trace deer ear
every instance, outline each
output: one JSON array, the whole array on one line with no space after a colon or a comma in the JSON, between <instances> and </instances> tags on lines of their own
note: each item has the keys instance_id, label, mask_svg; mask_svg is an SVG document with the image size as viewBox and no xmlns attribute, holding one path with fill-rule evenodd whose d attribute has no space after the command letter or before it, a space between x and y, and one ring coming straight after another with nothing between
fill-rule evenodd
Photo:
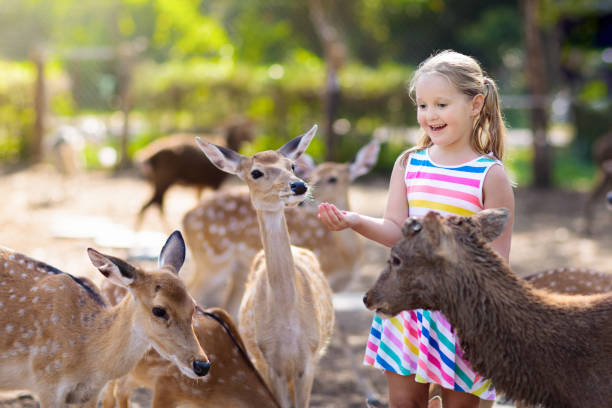
<instances>
[{"instance_id":1,"label":"deer ear","mask_svg":"<svg viewBox=\"0 0 612 408\"><path fill-rule=\"evenodd\" d=\"M239 175L239 166L243 157L243 156L232 150L224 147L215 145L200 138L201 137L196 137L196 143L212 163L214 165L221 170L234 175Z\"/></svg>"},{"instance_id":2,"label":"deer ear","mask_svg":"<svg viewBox=\"0 0 612 408\"><path fill-rule=\"evenodd\" d=\"M303 153L295 162L295 175L301 179L305 180L309 178L312 172L316 168L316 164L314 160L309 154Z\"/></svg>"},{"instance_id":3,"label":"deer ear","mask_svg":"<svg viewBox=\"0 0 612 408\"><path fill-rule=\"evenodd\" d=\"M441 217L437 212L430 211L423 217L422 222L424 231L430 244L432 248L438 248L440 245L442 233L443 224L442 223Z\"/></svg>"},{"instance_id":4,"label":"deer ear","mask_svg":"<svg viewBox=\"0 0 612 408\"><path fill-rule=\"evenodd\" d=\"M107 255L101 253L92 248L88 248L87 251L92 264L113 284L127 288L133 283L136 277L136 269L131 265L120 259Z\"/></svg>"},{"instance_id":5,"label":"deer ear","mask_svg":"<svg viewBox=\"0 0 612 408\"><path fill-rule=\"evenodd\" d=\"M373 140L359 150L354 160L350 165L349 170L349 177L351 181L371 171L377 161L380 150L380 145L377 140Z\"/></svg>"},{"instance_id":6,"label":"deer ear","mask_svg":"<svg viewBox=\"0 0 612 408\"><path fill-rule=\"evenodd\" d=\"M281 147L277 152L290 159L294 161L298 159L305 151L316 133L318 127L315 124L308 132L291 140Z\"/></svg>"},{"instance_id":7,"label":"deer ear","mask_svg":"<svg viewBox=\"0 0 612 408\"><path fill-rule=\"evenodd\" d=\"M185 243L181 233L176 229L169 237L160 252L158 260L158 267L168 266L172 266L177 274L184 263L186 250Z\"/></svg>"},{"instance_id":8,"label":"deer ear","mask_svg":"<svg viewBox=\"0 0 612 408\"><path fill-rule=\"evenodd\" d=\"M496 209L487 209L479 212L472 216L472 218L480 227L480 235L487 243L492 241L501 235L505 228L510 216L509 210L502 208L498 208Z\"/></svg>"}]
</instances>

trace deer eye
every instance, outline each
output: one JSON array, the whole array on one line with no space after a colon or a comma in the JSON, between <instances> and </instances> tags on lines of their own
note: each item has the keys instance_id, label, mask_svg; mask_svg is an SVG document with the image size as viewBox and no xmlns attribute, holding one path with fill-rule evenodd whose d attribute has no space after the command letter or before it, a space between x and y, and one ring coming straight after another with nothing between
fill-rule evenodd
<instances>
[{"instance_id":1,"label":"deer eye","mask_svg":"<svg viewBox=\"0 0 612 408\"><path fill-rule=\"evenodd\" d=\"M292 172L295 172L295 165L293 164L291 164L291 168Z\"/></svg>"},{"instance_id":2,"label":"deer eye","mask_svg":"<svg viewBox=\"0 0 612 408\"><path fill-rule=\"evenodd\" d=\"M252 175L253 179L257 179L263 176L263 173L259 170L253 170L251 173L251 177Z\"/></svg>"},{"instance_id":3,"label":"deer eye","mask_svg":"<svg viewBox=\"0 0 612 408\"><path fill-rule=\"evenodd\" d=\"M391 255L391 257L390 262L392 266L397 267L401 265L401 259L398 257L394 255Z\"/></svg>"},{"instance_id":4,"label":"deer eye","mask_svg":"<svg viewBox=\"0 0 612 408\"><path fill-rule=\"evenodd\" d=\"M337 182L337 178L335 177L331 177L328 179L328 183L333 184L335 184Z\"/></svg>"},{"instance_id":5,"label":"deer eye","mask_svg":"<svg viewBox=\"0 0 612 408\"><path fill-rule=\"evenodd\" d=\"M168 317L167 313L165 309L160 307L153 307L152 309L152 313L156 316L162 318L167 319Z\"/></svg>"}]
</instances>

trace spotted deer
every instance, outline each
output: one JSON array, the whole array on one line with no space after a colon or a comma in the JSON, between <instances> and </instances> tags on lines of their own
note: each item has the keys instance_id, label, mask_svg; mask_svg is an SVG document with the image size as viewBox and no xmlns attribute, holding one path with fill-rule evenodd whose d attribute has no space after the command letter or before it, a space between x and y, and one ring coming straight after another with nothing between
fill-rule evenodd
<instances>
[{"instance_id":1,"label":"spotted deer","mask_svg":"<svg viewBox=\"0 0 612 408\"><path fill-rule=\"evenodd\" d=\"M204 309L198 306L194 318L194 330L200 344L204 347L212 367L206 377L196 380L184 375L170 362L162 357L153 349L149 350L127 376L115 380L109 383L102 397L102 408L128 408L131 394L136 387L145 387L152 390L152 408L168 408L186 405L243 408L257 407L266 408L279 408L278 402L248 357L243 341L232 319L224 310L217 308ZM104 297L114 304L119 303L128 292L123 288L111 285L104 285L102 290Z\"/></svg>"},{"instance_id":2,"label":"spotted deer","mask_svg":"<svg viewBox=\"0 0 612 408\"><path fill-rule=\"evenodd\" d=\"M458 334L465 358L477 372L490 379L497 389L516 401L552 408L562 407L573 408L609 406L612 396L612 361L612 293L584 296L555 294L537 289L515 275L506 262L488 244L502 233L510 214L504 209L488 209L469 217L450 216L444 217L431 211L422 219L408 218L402 228L403 238L392 248L388 264L364 298L367 307L384 316L392 316L403 310L419 308L442 311Z\"/></svg>"},{"instance_id":3,"label":"spotted deer","mask_svg":"<svg viewBox=\"0 0 612 408\"><path fill-rule=\"evenodd\" d=\"M255 254L262 249L258 220L248 191L234 189L216 193L204 198L198 206L186 213L183 219L183 228L186 240L194 259L196 272L187 285L196 298L210 302L219 291L226 291L222 299L218 299L216 304L236 315L244 290L247 272ZM357 277L363 245L362 240L350 229L339 232L333 232L323 226L317 218L317 205L311 200L307 200L298 206L284 209L292 244L310 249L314 252L334 292L342 291ZM342 208L349 208L349 187L352 181L370 171L376 163L380 148L378 142L374 141L361 148L351 163L326 162L316 166L312 163L301 161L300 174L309 181L314 199L318 202L331 202Z\"/></svg>"},{"instance_id":4,"label":"spotted deer","mask_svg":"<svg viewBox=\"0 0 612 408\"><path fill-rule=\"evenodd\" d=\"M278 150L260 152L250 157L241 155L232 150L214 145L198 138L198 144L214 165L229 173L237 175L247 183L252 204L256 211L263 248L255 257L250 270L246 289L239 311L239 323L246 347L255 365L273 391L282 407L308 407L316 367L330 339L334 323L334 313L329 285L313 252L304 248L291 246L284 210L297 204L305 199L308 187L303 181L295 176L292 170L295 161L306 149L317 131L315 126L306 133L288 142Z\"/></svg>"},{"instance_id":5,"label":"spotted deer","mask_svg":"<svg viewBox=\"0 0 612 408\"><path fill-rule=\"evenodd\" d=\"M75 277L44 263L0 246L0 390L26 389L32 391L38 399L42 408L63 406L67 404L82 404L87 407L95 407L99 392L109 380L125 375L151 346L167 359L172 361L184 375L194 379L200 378L207 374L210 364L193 333L192 320L195 310L195 303L177 274L185 257L185 245L179 233L175 232L169 237L160 254L158 268L150 271L137 268L118 258L103 254L92 248L87 250L91 262L110 283L127 288L129 294L116 306L109 306L91 281Z\"/></svg>"}]
</instances>

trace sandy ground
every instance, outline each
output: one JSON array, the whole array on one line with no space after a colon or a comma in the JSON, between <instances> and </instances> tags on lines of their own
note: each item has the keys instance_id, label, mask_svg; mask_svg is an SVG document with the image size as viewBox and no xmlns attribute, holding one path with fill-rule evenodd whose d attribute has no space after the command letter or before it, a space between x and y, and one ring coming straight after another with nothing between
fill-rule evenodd
<instances>
[{"instance_id":1,"label":"sandy ground","mask_svg":"<svg viewBox=\"0 0 612 408\"><path fill-rule=\"evenodd\" d=\"M133 173L114 177L104 173L87 173L68 178L62 177L49 168L42 166L0 176L0 244L36 258L75 275L86 275L99 282L99 274L91 265L85 251L90 246L118 256L131 255L158 252L168 231L155 210L149 211L144 219L143 232L137 236L132 231L137 211L150 194L150 187ZM612 273L612 212L607 212L602 204L596 210L595 232L589 236L582 234L582 210L586 197L584 193L557 190L539 191L519 188L516 192L516 217L511 256L511 267L521 276L544 269L565 266L584 267ZM372 315L360 303L361 296L375 279L386 259L388 250L379 245L368 242L364 251L361 275L349 293L337 297L337 318L344 328L344 336L335 335L318 371L312 393L311 407L364 407L364 397L355 380L356 376L370 381L385 401L386 387L384 376L377 371L360 365ZM374 216L381 215L385 199L386 180L372 180L356 184L350 192L353 209ZM168 223L171 229L179 228L182 215L196 204L195 192L185 187L174 187L169 192L166 203ZM37 406L26 393L0 394L0 407L24 408ZM149 407L149 392L142 390L132 398L138 407ZM354 365L340 352L346 343L352 352Z\"/></svg>"}]
</instances>

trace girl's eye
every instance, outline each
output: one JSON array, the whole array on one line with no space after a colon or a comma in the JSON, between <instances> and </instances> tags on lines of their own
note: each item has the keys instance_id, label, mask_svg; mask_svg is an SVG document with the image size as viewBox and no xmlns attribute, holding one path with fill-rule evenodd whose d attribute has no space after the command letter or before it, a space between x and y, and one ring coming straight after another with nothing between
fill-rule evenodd
<instances>
[{"instance_id":1,"label":"girl's eye","mask_svg":"<svg viewBox=\"0 0 612 408\"><path fill-rule=\"evenodd\" d=\"M255 179L259 178L263 176L263 173L261 171L257 170L253 170L251 173L251 177L252 175L253 179Z\"/></svg>"},{"instance_id":2,"label":"girl's eye","mask_svg":"<svg viewBox=\"0 0 612 408\"><path fill-rule=\"evenodd\" d=\"M417 108L421 109L425 109L425 105L421 104L417 106L419 107Z\"/></svg>"},{"instance_id":3,"label":"girl's eye","mask_svg":"<svg viewBox=\"0 0 612 408\"><path fill-rule=\"evenodd\" d=\"M439 104L439 107L443 108L447 106L447 104Z\"/></svg>"}]
</instances>

